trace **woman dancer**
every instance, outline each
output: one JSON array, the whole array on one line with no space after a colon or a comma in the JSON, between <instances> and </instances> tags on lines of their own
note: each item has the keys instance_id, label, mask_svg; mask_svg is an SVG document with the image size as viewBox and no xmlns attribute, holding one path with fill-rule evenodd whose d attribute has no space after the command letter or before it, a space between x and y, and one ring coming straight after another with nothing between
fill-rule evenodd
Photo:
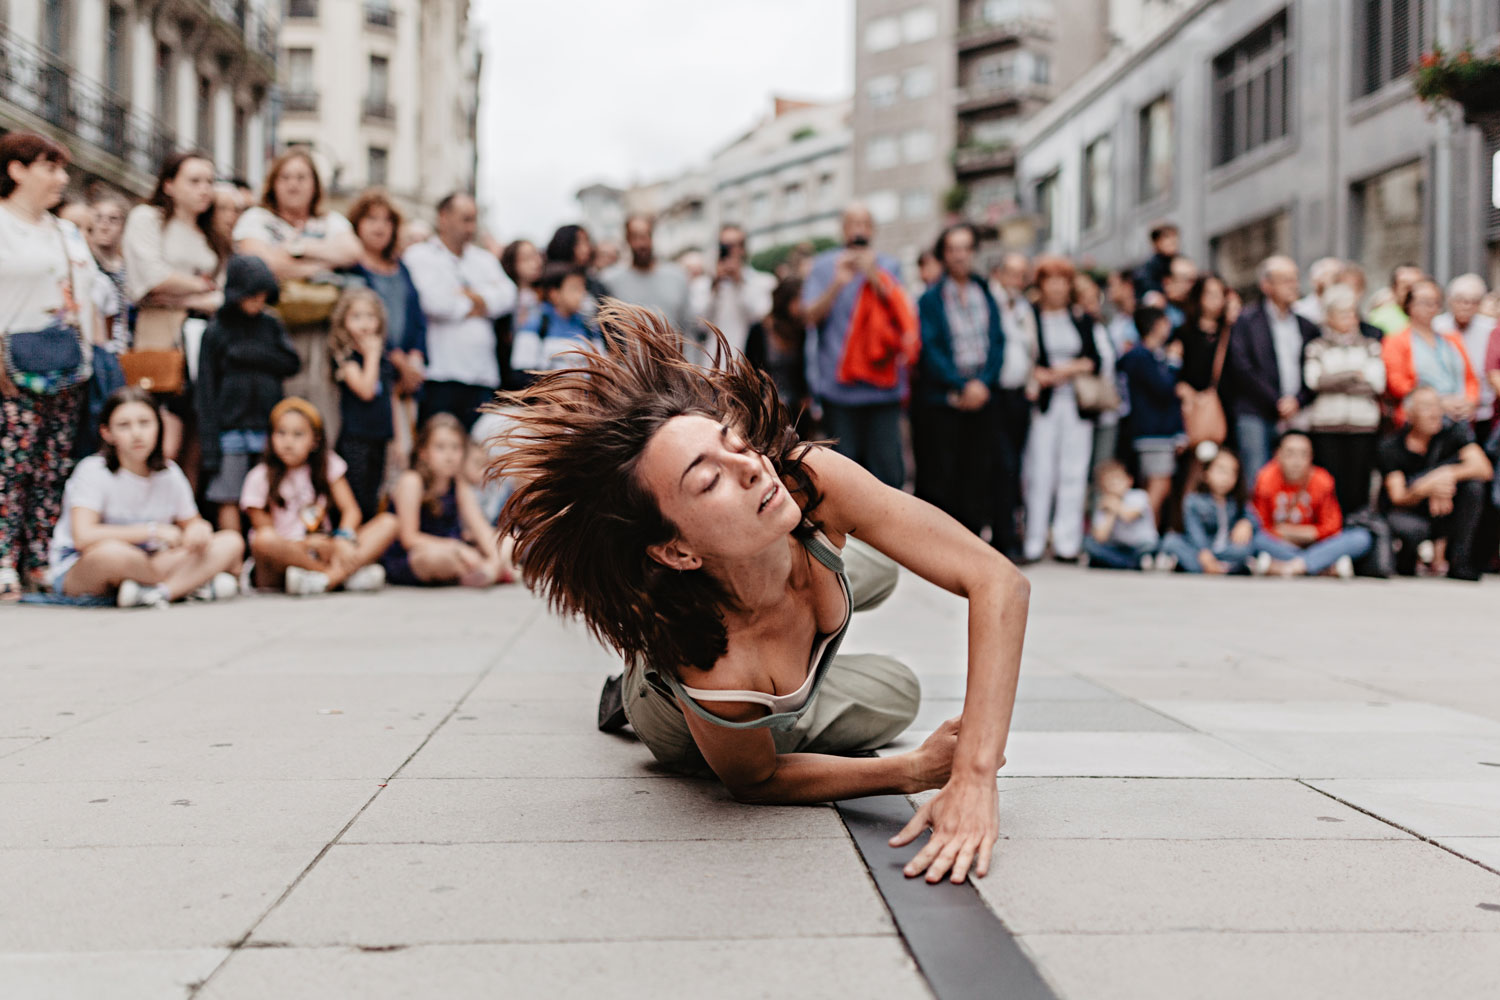
<instances>
[{"instance_id":1,"label":"woman dancer","mask_svg":"<svg viewBox=\"0 0 1500 1000\"><path fill-rule=\"evenodd\" d=\"M902 847L930 826L935 833L904 870L933 882L985 874L998 830L995 772L1003 763L1027 616L1029 584L1010 562L937 509L884 485L849 459L798 439L769 379L737 355L720 371L704 371L683 359L676 334L653 313L612 303L598 315L608 352L588 354L575 368L541 374L518 402L491 474L518 477L499 528L514 533L525 580L561 612L580 615L594 634L623 655L627 669L617 692L606 686L603 717L614 692L637 735L663 764L686 773L710 768L739 800L760 803L806 803L941 788L891 842ZM888 757L844 756L886 744L911 724L920 691L912 671L887 655L837 655L852 611L879 604L895 586L897 563L969 601L969 652L966 709L912 752Z\"/></svg>"}]
</instances>

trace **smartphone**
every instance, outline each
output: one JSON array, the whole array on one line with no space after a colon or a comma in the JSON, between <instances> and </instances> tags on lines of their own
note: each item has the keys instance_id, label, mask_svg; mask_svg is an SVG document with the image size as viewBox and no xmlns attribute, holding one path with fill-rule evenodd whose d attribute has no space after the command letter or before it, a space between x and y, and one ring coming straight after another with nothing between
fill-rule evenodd
<instances>
[{"instance_id":1,"label":"smartphone","mask_svg":"<svg viewBox=\"0 0 1500 1000\"><path fill-rule=\"evenodd\" d=\"M857 235L850 240L848 244L849 248L863 248L868 247L870 242L868 237L863 235Z\"/></svg>"},{"instance_id":2,"label":"smartphone","mask_svg":"<svg viewBox=\"0 0 1500 1000\"><path fill-rule=\"evenodd\" d=\"M721 261L727 260L732 252L732 248L729 244L721 242L718 248L718 259Z\"/></svg>"}]
</instances>

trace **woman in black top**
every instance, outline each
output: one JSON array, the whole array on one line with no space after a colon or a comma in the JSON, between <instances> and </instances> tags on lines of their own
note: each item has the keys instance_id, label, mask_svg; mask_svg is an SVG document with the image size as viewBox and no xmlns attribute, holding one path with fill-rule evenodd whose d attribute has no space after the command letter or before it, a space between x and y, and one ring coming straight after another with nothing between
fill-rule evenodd
<instances>
[{"instance_id":1,"label":"woman in black top","mask_svg":"<svg viewBox=\"0 0 1500 1000\"><path fill-rule=\"evenodd\" d=\"M1230 325L1227 317L1228 291L1223 279L1211 272L1200 276L1191 287L1184 306L1184 322L1173 331L1171 340L1183 343L1183 361L1178 380L1199 392L1208 389L1213 379L1214 358L1221 337L1227 334Z\"/></svg>"}]
</instances>

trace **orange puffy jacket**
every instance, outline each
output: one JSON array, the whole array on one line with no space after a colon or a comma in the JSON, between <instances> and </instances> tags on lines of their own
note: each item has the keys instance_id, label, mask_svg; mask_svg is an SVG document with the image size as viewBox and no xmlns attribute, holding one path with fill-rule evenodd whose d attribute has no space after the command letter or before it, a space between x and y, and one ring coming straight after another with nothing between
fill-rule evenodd
<instances>
[{"instance_id":1,"label":"orange puffy jacket","mask_svg":"<svg viewBox=\"0 0 1500 1000\"><path fill-rule=\"evenodd\" d=\"M900 365L913 366L920 355L920 330L909 298L896 280L883 270L875 275L880 287L879 294L868 279L856 303L837 374L838 381L844 385L859 382L887 389L897 386Z\"/></svg>"}]
</instances>

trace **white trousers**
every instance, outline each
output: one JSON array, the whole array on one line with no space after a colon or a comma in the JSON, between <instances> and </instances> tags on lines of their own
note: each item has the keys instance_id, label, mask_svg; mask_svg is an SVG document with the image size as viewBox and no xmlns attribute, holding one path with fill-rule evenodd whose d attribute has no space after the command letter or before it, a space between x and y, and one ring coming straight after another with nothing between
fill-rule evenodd
<instances>
[{"instance_id":1,"label":"white trousers","mask_svg":"<svg viewBox=\"0 0 1500 1000\"><path fill-rule=\"evenodd\" d=\"M1029 561L1041 558L1045 551L1050 527L1054 556L1071 559L1077 557L1081 549L1084 527L1084 509L1095 425L1079 416L1071 387L1054 390L1048 410L1044 413L1034 407L1024 455L1022 471L1025 513L1024 554Z\"/></svg>"}]
</instances>

